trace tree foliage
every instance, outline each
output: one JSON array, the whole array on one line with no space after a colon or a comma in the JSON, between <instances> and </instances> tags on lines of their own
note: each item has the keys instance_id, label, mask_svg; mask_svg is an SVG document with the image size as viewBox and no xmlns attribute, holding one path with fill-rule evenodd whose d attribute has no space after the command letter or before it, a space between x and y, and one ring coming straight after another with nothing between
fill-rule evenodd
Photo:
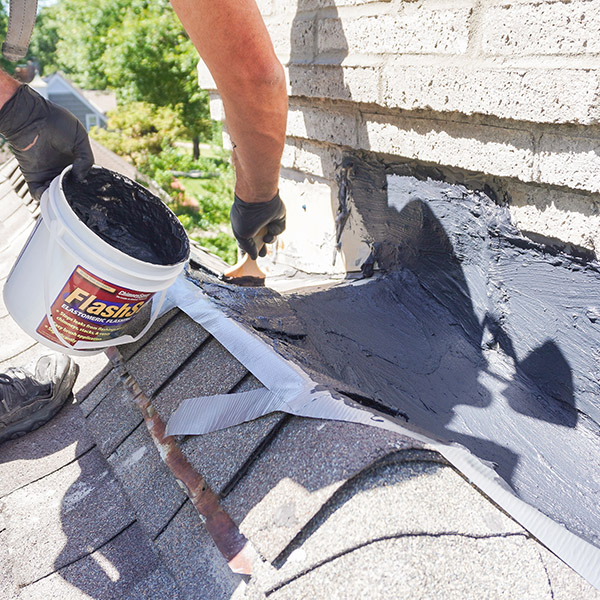
<instances>
[{"instance_id":1,"label":"tree foliage","mask_svg":"<svg viewBox=\"0 0 600 600\"><path fill-rule=\"evenodd\" d=\"M131 102L108 114L108 129L94 128L91 135L105 146L120 155L125 157L137 167L144 170L148 164L150 155L157 155L174 144L177 140L181 138L185 128L178 113L169 107L163 107L145 102Z\"/></svg>"},{"instance_id":2,"label":"tree foliage","mask_svg":"<svg viewBox=\"0 0 600 600\"><path fill-rule=\"evenodd\" d=\"M198 54L167 0L133 0L126 10L120 23L109 31L107 38L107 47L103 55L105 70L110 85L115 88L123 101L144 101L161 106L169 106L177 111L190 137L208 136L211 130L207 93L200 90L197 81Z\"/></svg>"},{"instance_id":3,"label":"tree foliage","mask_svg":"<svg viewBox=\"0 0 600 600\"><path fill-rule=\"evenodd\" d=\"M143 102L170 108L176 111L188 137L195 140L209 136L211 131L207 94L198 87L196 69L198 54L167 0L59 0L55 4L43 8L40 12L31 47L31 54L39 62L43 75L61 70L76 84L88 89L113 89L117 94L120 103Z\"/></svg>"},{"instance_id":4,"label":"tree foliage","mask_svg":"<svg viewBox=\"0 0 600 600\"><path fill-rule=\"evenodd\" d=\"M4 0L0 0L0 39L4 40L6 36L7 29L8 23L8 13L6 9L6 4ZM0 54L0 67L5 71L12 74L14 71L15 64L8 61Z\"/></svg>"},{"instance_id":5,"label":"tree foliage","mask_svg":"<svg viewBox=\"0 0 600 600\"><path fill-rule=\"evenodd\" d=\"M105 66L103 56L107 48L107 37L112 28L118 26L129 4L129 0L97 0L90 2L83 0L60 0L54 4L45 7L39 12L30 48L30 54L39 62L42 74L46 75L59 70L67 74L76 84L88 89L105 89L109 83L105 73Z\"/></svg>"}]
</instances>

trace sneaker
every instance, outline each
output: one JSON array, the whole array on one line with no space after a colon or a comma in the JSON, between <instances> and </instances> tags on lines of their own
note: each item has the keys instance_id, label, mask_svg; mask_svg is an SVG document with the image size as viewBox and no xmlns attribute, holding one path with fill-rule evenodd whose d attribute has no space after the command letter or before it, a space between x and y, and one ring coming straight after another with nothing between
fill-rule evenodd
<instances>
[{"instance_id":1,"label":"sneaker","mask_svg":"<svg viewBox=\"0 0 600 600\"><path fill-rule=\"evenodd\" d=\"M78 367L68 356L60 354L42 356L38 361L33 375L22 369L10 367L6 373L0 373L0 443L19 437L40 427L52 418L60 409L70 395L78 373Z\"/></svg>"}]
</instances>

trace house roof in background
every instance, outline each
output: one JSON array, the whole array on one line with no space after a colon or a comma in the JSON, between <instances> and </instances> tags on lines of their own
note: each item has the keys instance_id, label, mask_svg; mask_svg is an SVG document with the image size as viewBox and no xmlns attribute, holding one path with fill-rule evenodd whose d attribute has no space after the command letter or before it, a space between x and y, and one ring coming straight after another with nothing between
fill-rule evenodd
<instances>
[{"instance_id":1,"label":"house roof in background","mask_svg":"<svg viewBox=\"0 0 600 600\"><path fill-rule=\"evenodd\" d=\"M77 86L62 72L57 72L44 78L47 85L47 89L48 93L52 93L54 88L62 89L70 92L78 96L91 110L104 116L106 115L107 110L111 110L116 107L116 98L112 92L100 91L87 91L83 90Z\"/></svg>"},{"instance_id":2,"label":"house roof in background","mask_svg":"<svg viewBox=\"0 0 600 600\"><path fill-rule=\"evenodd\" d=\"M94 156L95 163L103 167L119 173L135 181L139 179L140 175L136 167L120 156L110 150L93 138L90 138L90 142Z\"/></svg>"},{"instance_id":3,"label":"house roof in background","mask_svg":"<svg viewBox=\"0 0 600 600\"><path fill-rule=\"evenodd\" d=\"M115 110L117 107L117 100L114 92L103 90L81 90L82 95L93 105L95 106L105 115L109 112Z\"/></svg>"}]
</instances>

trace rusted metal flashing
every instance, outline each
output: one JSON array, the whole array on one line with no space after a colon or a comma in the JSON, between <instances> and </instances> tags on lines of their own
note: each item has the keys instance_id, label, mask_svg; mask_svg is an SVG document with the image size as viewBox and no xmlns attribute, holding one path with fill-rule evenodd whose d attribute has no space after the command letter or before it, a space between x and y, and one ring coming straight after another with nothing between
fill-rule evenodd
<instances>
[{"instance_id":1,"label":"rusted metal flashing","mask_svg":"<svg viewBox=\"0 0 600 600\"><path fill-rule=\"evenodd\" d=\"M119 374L121 380L142 413L145 423L162 459L191 500L218 549L227 561L231 570L235 573L251 575L253 563L256 553L247 539L240 531L232 519L220 506L217 495L213 492L200 474L194 470L181 451L172 436L165 435L165 425L153 406L151 401L128 371L124 362L116 348L110 348L105 352Z\"/></svg>"}]
</instances>

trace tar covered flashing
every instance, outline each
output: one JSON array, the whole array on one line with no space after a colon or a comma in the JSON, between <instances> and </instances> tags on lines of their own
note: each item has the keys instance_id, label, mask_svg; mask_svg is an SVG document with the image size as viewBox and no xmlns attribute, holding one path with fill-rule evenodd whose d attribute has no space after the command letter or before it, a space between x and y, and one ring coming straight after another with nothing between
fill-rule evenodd
<instances>
[{"instance_id":1,"label":"tar covered flashing","mask_svg":"<svg viewBox=\"0 0 600 600\"><path fill-rule=\"evenodd\" d=\"M234 289L226 286L205 284L205 290L235 316L268 337L277 351L301 364L314 379L367 404L383 407L385 411L443 440L460 443L494 468L522 499L596 546L600 546L600 515L597 510L600 487L600 411L598 369L600 354L599 263L578 259L527 240L512 227L507 209L494 203L487 194L459 185L396 173L356 159L349 173L348 205L363 218L374 251L370 262L383 270L374 277L308 292L281 295L271 290Z\"/></svg>"}]
</instances>

